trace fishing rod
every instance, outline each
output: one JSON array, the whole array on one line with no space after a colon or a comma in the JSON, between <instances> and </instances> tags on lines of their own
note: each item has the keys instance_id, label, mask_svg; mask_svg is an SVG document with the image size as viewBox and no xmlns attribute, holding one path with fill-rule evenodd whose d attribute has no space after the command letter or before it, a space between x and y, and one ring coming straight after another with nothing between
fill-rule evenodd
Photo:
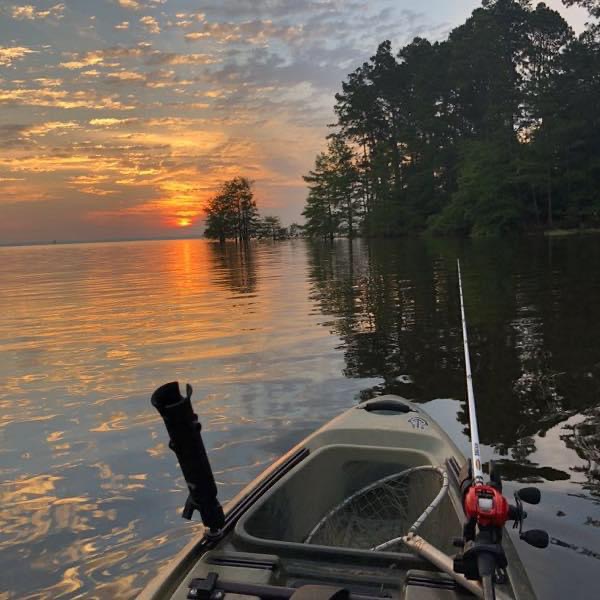
<instances>
[{"instance_id":1,"label":"fishing rod","mask_svg":"<svg viewBox=\"0 0 600 600\"><path fill-rule=\"evenodd\" d=\"M469 420L469 424L471 441L472 475L476 485L482 485L484 481L481 461L479 435L471 368L466 319L464 305L460 260L457 259L460 304L462 327L467 389Z\"/></svg>"},{"instance_id":2,"label":"fishing rod","mask_svg":"<svg viewBox=\"0 0 600 600\"><path fill-rule=\"evenodd\" d=\"M502 546L502 535L504 527L508 520L514 521L514 526L519 528L520 538L535 547L544 548L548 545L549 537L546 532L539 530L522 531L522 524L526 516L521 503L538 504L541 496L538 488L524 488L514 493L516 505L510 505L502 493L502 484L498 475L490 472L489 482L485 484L482 467L476 406L473 386L460 264L457 259L457 266L464 351L471 448L471 458L470 471L466 479L463 496L463 507L467 519L463 531L463 538L456 543L463 550L454 559L454 571L463 575L470 580L477 579L481 581L485 600L496 600L495 584L506 580L507 557Z\"/></svg>"}]
</instances>

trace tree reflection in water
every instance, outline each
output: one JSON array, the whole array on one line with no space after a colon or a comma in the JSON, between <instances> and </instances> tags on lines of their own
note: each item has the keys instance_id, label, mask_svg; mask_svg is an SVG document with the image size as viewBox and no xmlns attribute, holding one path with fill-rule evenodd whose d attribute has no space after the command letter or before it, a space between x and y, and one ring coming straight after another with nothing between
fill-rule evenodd
<instances>
[{"instance_id":1,"label":"tree reflection in water","mask_svg":"<svg viewBox=\"0 0 600 600\"><path fill-rule=\"evenodd\" d=\"M575 425L569 425L565 427L566 433L561 436L567 447L573 449L582 460L583 464L578 466L574 466L573 470L584 475L586 480L582 487L594 496L600 498L600 406L589 410L582 421ZM595 523L592 518L588 523L600 527L600 523Z\"/></svg>"},{"instance_id":2,"label":"tree reflection in water","mask_svg":"<svg viewBox=\"0 0 600 600\"><path fill-rule=\"evenodd\" d=\"M498 453L529 471L525 478L563 479L569 475L546 465L539 466L530 460L536 449L536 438L581 412L586 419L561 438L589 463L590 491L599 492L600 484L597 475L600 413L584 414L600 402L600 318L592 318L592 306L600 306L600 273L594 265L600 264L600 251L595 239L546 240L531 239L464 241L401 239L397 240L337 240L332 244L309 243L309 261L313 296L328 319L325 324L342 339L348 378L383 378L383 385L364 390L363 397L393 392L422 403L437 398L464 398L464 375L456 274L456 257L463 261L465 298L482 441L495 447ZM468 420L465 403L457 418L467 427Z\"/></svg>"},{"instance_id":3,"label":"tree reflection in water","mask_svg":"<svg viewBox=\"0 0 600 600\"><path fill-rule=\"evenodd\" d=\"M257 268L252 245L248 243L229 242L221 244L217 242L208 244L211 258L213 263L212 268L215 283L224 285L233 291L242 294L255 293L257 280Z\"/></svg>"}]
</instances>

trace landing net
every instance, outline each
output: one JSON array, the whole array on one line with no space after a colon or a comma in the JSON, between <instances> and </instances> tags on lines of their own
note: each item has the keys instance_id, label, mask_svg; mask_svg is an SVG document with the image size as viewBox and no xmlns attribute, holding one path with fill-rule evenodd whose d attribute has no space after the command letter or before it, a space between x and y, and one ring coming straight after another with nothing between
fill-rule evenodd
<instances>
[{"instance_id":1,"label":"landing net","mask_svg":"<svg viewBox=\"0 0 600 600\"><path fill-rule=\"evenodd\" d=\"M319 521L306 538L305 543L361 549L397 551L402 545L402 538L409 533L415 533L426 523L426 529L431 533L426 538L436 537L434 532L447 529L440 523L435 523L435 512L448 490L448 475L443 469L431 466L422 466L408 469L381 479L357 491L331 510Z\"/></svg>"}]
</instances>

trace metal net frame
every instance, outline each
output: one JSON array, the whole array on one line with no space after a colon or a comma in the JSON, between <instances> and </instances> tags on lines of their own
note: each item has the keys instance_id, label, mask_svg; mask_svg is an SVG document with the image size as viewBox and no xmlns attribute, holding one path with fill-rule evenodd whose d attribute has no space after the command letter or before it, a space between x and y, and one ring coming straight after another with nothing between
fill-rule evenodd
<instances>
[{"instance_id":1,"label":"metal net frame","mask_svg":"<svg viewBox=\"0 0 600 600\"><path fill-rule=\"evenodd\" d=\"M448 492L448 475L444 469L429 465L410 468L378 480L358 490L333 508L318 522L305 539L305 543L377 551L392 550L401 545L403 538L409 534L415 534L431 516Z\"/></svg>"}]
</instances>

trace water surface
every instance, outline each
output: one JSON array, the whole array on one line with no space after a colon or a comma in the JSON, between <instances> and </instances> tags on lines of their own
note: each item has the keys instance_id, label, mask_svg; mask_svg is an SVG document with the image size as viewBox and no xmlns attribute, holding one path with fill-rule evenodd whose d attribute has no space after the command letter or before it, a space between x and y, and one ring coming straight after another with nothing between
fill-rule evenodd
<instances>
[{"instance_id":1,"label":"water surface","mask_svg":"<svg viewBox=\"0 0 600 600\"><path fill-rule=\"evenodd\" d=\"M310 244L301 240L239 248L192 240L0 248L0 533L0 598L133 597L164 562L194 535L195 527L178 518L186 493L160 421L147 400L156 386L173 379L194 384L194 405L201 418L223 500L230 497L284 451L329 418L363 398L391 391L425 404L462 448L467 449L462 352L454 260L462 257L474 376L480 411L480 432L488 456L499 460L513 487L523 481L541 484L544 504L532 512L531 525L548 528L554 540L544 553L519 545L540 597L592 597L600 552L600 431L600 239L591 237L554 240L489 241L476 243L410 240L374 242L340 240L332 245Z\"/></svg>"}]
</instances>

